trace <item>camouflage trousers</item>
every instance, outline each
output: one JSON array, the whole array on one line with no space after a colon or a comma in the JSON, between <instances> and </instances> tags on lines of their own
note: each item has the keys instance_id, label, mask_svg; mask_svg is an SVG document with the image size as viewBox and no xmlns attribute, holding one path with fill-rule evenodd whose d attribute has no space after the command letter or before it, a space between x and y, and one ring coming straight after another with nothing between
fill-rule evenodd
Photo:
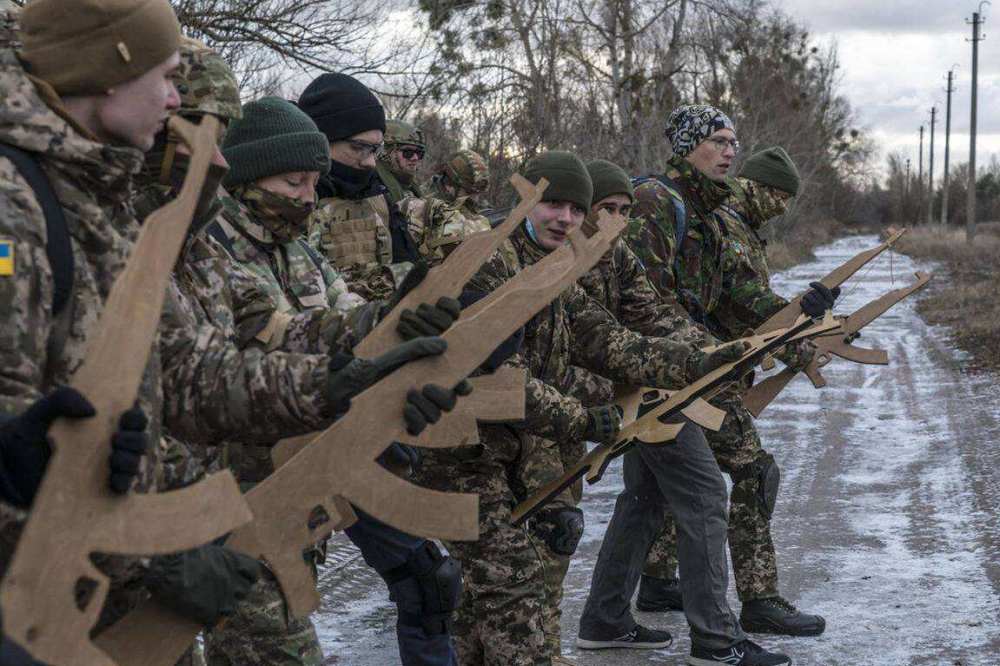
<instances>
[{"instance_id":1,"label":"camouflage trousers","mask_svg":"<svg viewBox=\"0 0 1000 666\"><path fill-rule=\"evenodd\" d=\"M727 391L709 402L727 413L722 427L719 432L704 431L719 467L734 479L730 500L728 535L730 553L738 595L742 602L778 595L776 555L771 534L771 521L758 498L760 493L760 482L757 474L746 474L747 469L767 455L763 448L752 417L743 405L738 393L734 391ZM650 549L643 573L648 576L664 579L676 577L677 565L676 529L672 516L668 513L662 530Z\"/></svg>"},{"instance_id":2,"label":"camouflage trousers","mask_svg":"<svg viewBox=\"0 0 1000 666\"><path fill-rule=\"evenodd\" d=\"M271 575L265 574L253 587L247 597L238 604L235 614L220 627L207 633L205 643L205 659L208 666L319 666L324 661L315 629L310 619L293 619L288 617L285 602L278 583Z\"/></svg>"},{"instance_id":3,"label":"camouflage trousers","mask_svg":"<svg viewBox=\"0 0 1000 666\"><path fill-rule=\"evenodd\" d=\"M545 640L546 654L550 657L561 656L561 603L563 596L563 585L572 557L554 552L538 534L538 519L534 518L529 524L529 538L538 552L543 566L544 586L544 602L542 610L542 624ZM515 490L519 501L529 496L539 488L562 475L565 468L585 453L585 446L577 445L560 447L551 441L536 437L527 437L523 456L517 468ZM578 482L566 489L546 507L552 509L575 507L579 504L582 494L582 483Z\"/></svg>"},{"instance_id":4,"label":"camouflage trousers","mask_svg":"<svg viewBox=\"0 0 1000 666\"><path fill-rule=\"evenodd\" d=\"M423 461L415 478L423 485L447 492L473 492L479 494L479 540L472 542L444 542L448 552L462 564L464 588L460 606L454 614L452 632L460 663L464 666L542 666L550 663L545 654L541 618L544 599L543 564L524 527L513 525L510 514L516 500L510 482L523 449L522 438L511 429L503 426L481 426L482 445L425 451Z\"/></svg>"}]
</instances>

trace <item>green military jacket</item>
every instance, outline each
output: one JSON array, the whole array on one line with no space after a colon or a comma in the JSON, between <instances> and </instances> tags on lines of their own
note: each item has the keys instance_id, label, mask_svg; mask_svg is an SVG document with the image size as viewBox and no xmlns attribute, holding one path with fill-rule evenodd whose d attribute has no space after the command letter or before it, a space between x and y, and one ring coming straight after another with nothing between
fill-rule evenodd
<instances>
[{"instance_id":1,"label":"green military jacket","mask_svg":"<svg viewBox=\"0 0 1000 666\"><path fill-rule=\"evenodd\" d=\"M618 382L678 389L688 382L690 366L701 357L690 346L665 338L642 337L621 326L609 312L588 296L580 286L572 285L529 321L524 330L524 341L519 354L510 362L528 369L529 377L526 395L526 429L535 435L556 441L581 440L587 425L586 408L576 399L565 395L560 389L567 386L570 366L576 365ZM470 288L481 293L493 291L526 267L543 258L547 253L530 239L523 225L511 238L505 251L497 252L470 283Z\"/></svg>"}]
</instances>

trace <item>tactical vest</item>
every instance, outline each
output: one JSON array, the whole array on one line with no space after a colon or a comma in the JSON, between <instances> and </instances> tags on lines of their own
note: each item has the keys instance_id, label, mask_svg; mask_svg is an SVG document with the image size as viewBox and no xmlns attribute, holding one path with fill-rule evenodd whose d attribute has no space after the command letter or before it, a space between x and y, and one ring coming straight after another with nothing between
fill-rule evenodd
<instances>
[{"instance_id":1,"label":"tactical vest","mask_svg":"<svg viewBox=\"0 0 1000 666\"><path fill-rule=\"evenodd\" d=\"M323 199L313 217L310 242L324 254L334 267L343 270L358 266L387 265L392 263L392 243L389 227L389 210L385 196L381 194L367 199L353 200L339 197Z\"/></svg>"}]
</instances>

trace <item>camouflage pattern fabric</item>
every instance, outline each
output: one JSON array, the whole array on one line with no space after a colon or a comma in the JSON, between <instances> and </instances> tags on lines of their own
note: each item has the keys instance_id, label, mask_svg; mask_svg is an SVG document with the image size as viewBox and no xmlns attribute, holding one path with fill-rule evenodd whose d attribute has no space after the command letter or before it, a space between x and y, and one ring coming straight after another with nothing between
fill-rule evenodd
<instances>
[{"instance_id":1,"label":"camouflage pattern fabric","mask_svg":"<svg viewBox=\"0 0 1000 666\"><path fill-rule=\"evenodd\" d=\"M410 234L417 243L421 254L433 266L443 261L452 250L471 234L482 231L489 231L491 227L489 220L481 215L468 213L458 206L433 197L420 198L409 195L398 203L398 208L407 220Z\"/></svg>"},{"instance_id":2,"label":"camouflage pattern fabric","mask_svg":"<svg viewBox=\"0 0 1000 666\"><path fill-rule=\"evenodd\" d=\"M337 196L327 197L320 200L309 224L308 243L321 253L344 278L350 290L368 301L388 299L396 288L395 277L403 271L389 270L393 265L392 237L389 228L389 211L385 193L358 200L353 200Z\"/></svg>"},{"instance_id":3,"label":"camouflage pattern fabric","mask_svg":"<svg viewBox=\"0 0 1000 666\"><path fill-rule=\"evenodd\" d=\"M289 618L280 587L272 575L265 573L237 606L235 614L227 619L223 627L207 632L205 638L205 659L207 666L320 666L324 661L315 629L309 620Z\"/></svg>"},{"instance_id":4,"label":"camouflage pattern fabric","mask_svg":"<svg viewBox=\"0 0 1000 666\"><path fill-rule=\"evenodd\" d=\"M480 425L481 444L469 447L427 450L416 478L421 484L442 491L479 493L479 540L471 542L445 542L447 549L462 565L464 586L462 600L454 614L452 631L460 663L464 666L535 666L542 663L545 650L542 623L544 596L542 561L525 528L513 526L510 512L517 501L509 480L523 454L524 437L512 427L500 425Z\"/></svg>"},{"instance_id":5,"label":"camouflage pattern fabric","mask_svg":"<svg viewBox=\"0 0 1000 666\"><path fill-rule=\"evenodd\" d=\"M449 157L439 169L439 173L447 178L450 183L469 194L482 194L489 187L489 168L482 156L474 151L467 149L458 151Z\"/></svg>"},{"instance_id":6,"label":"camouflage pattern fabric","mask_svg":"<svg viewBox=\"0 0 1000 666\"><path fill-rule=\"evenodd\" d=\"M59 385L66 384L84 360L92 327L99 318L112 283L124 267L139 230L128 201L132 179L142 166L142 154L134 149L100 144L81 128L72 125L53 110L62 106L53 89L28 77L12 49L0 49L0 141L36 154L65 213L75 265L72 297L58 319L52 318L53 279L45 248L45 220L35 194L12 163L0 157L0 240L10 241L13 252L13 275L0 276L0 305L5 317L0 333L0 413L17 414ZM97 566L111 578L111 588L98 627L103 627L121 617L144 595L139 557L96 556ZM150 358L139 391L139 403L150 420L148 432L151 442L159 442L161 402L160 361L155 349ZM7 568L28 513L0 502L0 575ZM134 488L138 492L154 491L160 447L150 446Z\"/></svg>"},{"instance_id":7,"label":"camouflage pattern fabric","mask_svg":"<svg viewBox=\"0 0 1000 666\"><path fill-rule=\"evenodd\" d=\"M198 115L211 114L226 122L243 117L238 85L228 64L220 55L199 41L183 36L180 51L180 66L172 77L181 100L181 112L185 115Z\"/></svg>"}]
</instances>

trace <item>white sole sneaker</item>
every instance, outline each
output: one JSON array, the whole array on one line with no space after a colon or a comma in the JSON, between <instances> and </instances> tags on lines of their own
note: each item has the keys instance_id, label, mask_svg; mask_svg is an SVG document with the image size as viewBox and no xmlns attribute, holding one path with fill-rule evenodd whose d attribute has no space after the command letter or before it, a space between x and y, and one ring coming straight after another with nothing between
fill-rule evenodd
<instances>
[{"instance_id":1,"label":"white sole sneaker","mask_svg":"<svg viewBox=\"0 0 1000 666\"><path fill-rule=\"evenodd\" d=\"M631 649L661 649L669 647L672 643L672 639L666 641L652 642L641 642L626 640L610 640L600 641L577 638L576 645L579 649L591 650L620 648Z\"/></svg>"}]
</instances>

